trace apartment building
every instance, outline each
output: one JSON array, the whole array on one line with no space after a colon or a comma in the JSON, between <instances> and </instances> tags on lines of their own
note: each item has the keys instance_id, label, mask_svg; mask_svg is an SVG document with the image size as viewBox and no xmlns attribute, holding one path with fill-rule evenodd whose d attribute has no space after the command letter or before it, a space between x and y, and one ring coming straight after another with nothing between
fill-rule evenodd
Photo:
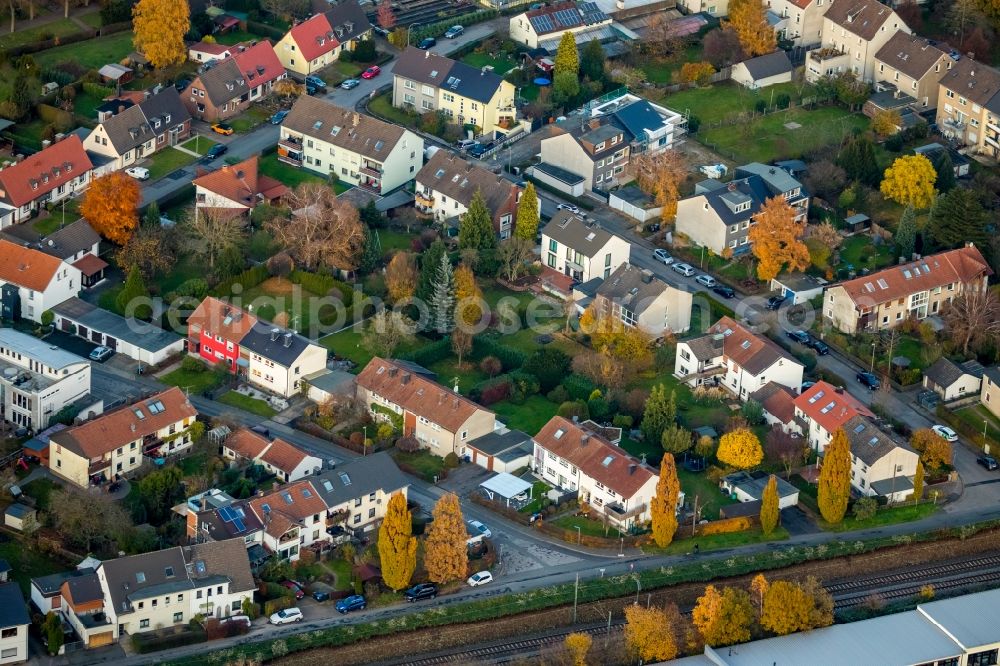
<instances>
[{"instance_id":1,"label":"apartment building","mask_svg":"<svg viewBox=\"0 0 1000 666\"><path fill-rule=\"evenodd\" d=\"M421 113L441 111L453 123L459 125L475 125L478 129L477 133L505 135L516 126L517 112L514 102L515 86L491 70L477 68L425 50L409 47L397 59L393 72L393 106L412 110Z\"/></svg>"},{"instance_id":2,"label":"apartment building","mask_svg":"<svg viewBox=\"0 0 1000 666\"><path fill-rule=\"evenodd\" d=\"M362 187L380 194L388 193L414 179L423 162L423 139L413 132L355 111L342 108L324 100L309 96L301 96L282 123L278 151L280 161L325 175L333 176L342 182Z\"/></svg>"},{"instance_id":3,"label":"apartment building","mask_svg":"<svg viewBox=\"0 0 1000 666\"><path fill-rule=\"evenodd\" d=\"M775 26L779 39L789 41L794 47L806 47L820 44L822 40L823 17L829 7L833 5L833 0L765 0L765 6L769 12L778 18L778 22Z\"/></svg>"},{"instance_id":4,"label":"apartment building","mask_svg":"<svg viewBox=\"0 0 1000 666\"><path fill-rule=\"evenodd\" d=\"M676 231L689 237L692 242L721 255L739 255L750 251L749 229L754 222L753 218L771 195L759 176L751 176L722 183L717 180L707 179L696 184L693 194L677 201Z\"/></svg>"},{"instance_id":5,"label":"apartment building","mask_svg":"<svg viewBox=\"0 0 1000 666\"><path fill-rule=\"evenodd\" d=\"M842 388L835 387L824 381L818 381L808 389L793 399L795 417L804 425L803 429L809 446L819 453L823 453L836 431L844 427L847 422L857 417L875 418L870 409L848 393Z\"/></svg>"},{"instance_id":6,"label":"apartment building","mask_svg":"<svg viewBox=\"0 0 1000 666\"><path fill-rule=\"evenodd\" d=\"M658 153L672 148L676 139L686 132L686 117L680 113L627 92L609 99L605 97L600 99L599 103L588 105L590 118L602 118L621 128L625 133L630 149L630 156L645 152Z\"/></svg>"},{"instance_id":7,"label":"apartment building","mask_svg":"<svg viewBox=\"0 0 1000 666\"><path fill-rule=\"evenodd\" d=\"M461 457L469 453L467 443L495 430L495 414L456 392L440 385L406 363L374 357L356 378L358 400L378 419L401 419L404 434L413 436L434 454L441 456L453 453Z\"/></svg>"},{"instance_id":8,"label":"apartment building","mask_svg":"<svg viewBox=\"0 0 1000 666\"><path fill-rule=\"evenodd\" d=\"M723 317L710 327L707 334L677 343L674 376L691 386L708 385L722 386L743 400L770 382L782 385L797 393L802 383L804 366L765 336L759 335L728 317Z\"/></svg>"},{"instance_id":9,"label":"apartment building","mask_svg":"<svg viewBox=\"0 0 1000 666\"><path fill-rule=\"evenodd\" d=\"M231 165L226 164L215 170L194 178L196 208L207 213L241 215L249 214L257 205L274 203L289 193L289 188L278 180L259 173L259 156L255 155L239 163Z\"/></svg>"},{"instance_id":10,"label":"apartment building","mask_svg":"<svg viewBox=\"0 0 1000 666\"><path fill-rule=\"evenodd\" d=\"M936 108L941 80L956 63L947 53L930 40L898 30L882 47L875 55L876 70L874 76L877 87L893 90L899 96L908 96L914 99L914 104L922 108Z\"/></svg>"},{"instance_id":11,"label":"apartment building","mask_svg":"<svg viewBox=\"0 0 1000 666\"><path fill-rule=\"evenodd\" d=\"M542 139L540 152L542 163L563 169L584 178L584 189L609 189L618 184L632 179L632 175L627 170L631 153L630 135L609 117L597 117L578 124L569 122L549 127L549 136Z\"/></svg>"},{"instance_id":12,"label":"apartment building","mask_svg":"<svg viewBox=\"0 0 1000 666\"><path fill-rule=\"evenodd\" d=\"M541 47L554 53L564 33L572 33L578 44L585 44L592 39L599 39L615 34L610 28L613 19L603 12L596 2L557 2L550 5L530 10L512 17L509 22L509 34L512 41L534 49Z\"/></svg>"},{"instance_id":13,"label":"apartment building","mask_svg":"<svg viewBox=\"0 0 1000 666\"><path fill-rule=\"evenodd\" d=\"M533 471L547 482L565 490L578 492L579 501L587 503L613 526L625 530L650 519L650 503L655 493L658 475L643 462L607 440L601 435L565 418L556 415L534 436Z\"/></svg>"},{"instance_id":14,"label":"apartment building","mask_svg":"<svg viewBox=\"0 0 1000 666\"><path fill-rule=\"evenodd\" d=\"M823 318L826 323L851 336L859 331L887 329L898 325L907 318L923 319L939 313L947 304L967 290L984 290L992 270L980 252L971 242L964 247L928 256L906 264L891 267L828 287L823 295Z\"/></svg>"},{"instance_id":15,"label":"apartment building","mask_svg":"<svg viewBox=\"0 0 1000 666\"><path fill-rule=\"evenodd\" d=\"M85 489L128 474L141 466L144 456L159 458L178 453L193 445L190 430L198 414L181 388L173 387L151 397L111 411L78 425L53 433L50 438L49 469L56 475Z\"/></svg>"},{"instance_id":16,"label":"apartment building","mask_svg":"<svg viewBox=\"0 0 1000 666\"><path fill-rule=\"evenodd\" d=\"M257 433L245 428L241 428L227 436L222 447L222 456L228 459L260 465L270 474L274 475L283 483L292 482L320 472L323 466L322 460L279 438L270 440Z\"/></svg>"},{"instance_id":17,"label":"apartment building","mask_svg":"<svg viewBox=\"0 0 1000 666\"><path fill-rule=\"evenodd\" d=\"M919 460L919 455L907 445L896 441L889 435L878 428L869 418L859 415L844 423L842 427L850 443L852 460L851 475L851 486L860 495L884 497L890 502L900 502L908 498L913 492L913 480Z\"/></svg>"},{"instance_id":18,"label":"apartment building","mask_svg":"<svg viewBox=\"0 0 1000 666\"><path fill-rule=\"evenodd\" d=\"M313 74L337 61L343 51L353 51L358 41L370 37L372 28L365 11L356 0L347 0L332 5L328 11L314 15L304 21L296 23L275 46L275 51L283 67L301 77Z\"/></svg>"},{"instance_id":19,"label":"apartment building","mask_svg":"<svg viewBox=\"0 0 1000 666\"><path fill-rule=\"evenodd\" d=\"M0 168L0 220L8 219L15 223L28 219L34 211L40 210L48 203L54 203L76 196L88 187L92 176L93 165L79 136L72 134L46 146L44 141L42 150L12 165Z\"/></svg>"},{"instance_id":20,"label":"apartment building","mask_svg":"<svg viewBox=\"0 0 1000 666\"><path fill-rule=\"evenodd\" d=\"M860 80L868 82L875 80L876 64L876 55L898 30L908 34L912 31L888 5L862 0L841 0L831 3L823 17L821 48L810 51L806 58L805 75L807 81L814 82L825 76L834 76L848 72L852 73Z\"/></svg>"},{"instance_id":21,"label":"apartment building","mask_svg":"<svg viewBox=\"0 0 1000 666\"><path fill-rule=\"evenodd\" d=\"M25 662L29 659L28 638L28 631L31 621L23 596L17 583L13 582L3 582L0 586L0 606L3 610L0 614L0 664L11 664Z\"/></svg>"},{"instance_id":22,"label":"apartment building","mask_svg":"<svg viewBox=\"0 0 1000 666\"><path fill-rule=\"evenodd\" d=\"M144 160L163 148L183 142L190 136L191 115L185 107L175 86L168 86L155 93L151 90L145 91L143 100L115 113L104 112L99 115L99 123L84 140L84 148L88 151L112 159L112 170L124 169Z\"/></svg>"},{"instance_id":23,"label":"apartment building","mask_svg":"<svg viewBox=\"0 0 1000 666\"><path fill-rule=\"evenodd\" d=\"M969 58L962 58L940 79L936 120L944 136L979 153L995 158L1000 155L1000 87L1000 71Z\"/></svg>"},{"instance_id":24,"label":"apartment building","mask_svg":"<svg viewBox=\"0 0 1000 666\"><path fill-rule=\"evenodd\" d=\"M543 266L570 277L575 281L586 282L595 278L607 279L622 265L629 261L631 245L627 241L608 231L596 223L589 223L565 210L559 210L542 230L541 255Z\"/></svg>"},{"instance_id":25,"label":"apartment building","mask_svg":"<svg viewBox=\"0 0 1000 666\"><path fill-rule=\"evenodd\" d=\"M650 271L639 268L628 263L623 263L596 287L592 303L598 312L619 320L626 326L638 329L655 339L686 332L690 327L690 322L693 296L690 292L667 284L653 275Z\"/></svg>"},{"instance_id":26,"label":"apartment building","mask_svg":"<svg viewBox=\"0 0 1000 666\"><path fill-rule=\"evenodd\" d=\"M4 420L34 433L47 429L56 415L69 408L90 408L100 412L103 404L90 396L91 382L91 366L89 361L59 348L55 348L36 337L7 328L0 328L0 396L2 400Z\"/></svg>"},{"instance_id":27,"label":"apartment building","mask_svg":"<svg viewBox=\"0 0 1000 666\"><path fill-rule=\"evenodd\" d=\"M238 47L231 56L206 65L183 92L181 99L191 116L206 121L222 121L238 115L247 109L250 105L268 95L276 83L288 76L269 41L265 40L248 47Z\"/></svg>"}]
</instances>

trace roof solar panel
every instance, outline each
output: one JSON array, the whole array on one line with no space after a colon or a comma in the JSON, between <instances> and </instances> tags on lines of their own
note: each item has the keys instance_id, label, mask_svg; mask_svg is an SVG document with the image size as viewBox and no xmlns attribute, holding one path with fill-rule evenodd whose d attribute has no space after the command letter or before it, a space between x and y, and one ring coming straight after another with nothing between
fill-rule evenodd
<instances>
[{"instance_id":1,"label":"roof solar panel","mask_svg":"<svg viewBox=\"0 0 1000 666\"><path fill-rule=\"evenodd\" d=\"M237 518L233 521L235 529L239 532L245 531L245 525L242 519Z\"/></svg>"},{"instance_id":2,"label":"roof solar panel","mask_svg":"<svg viewBox=\"0 0 1000 666\"><path fill-rule=\"evenodd\" d=\"M222 519L226 522L230 522L234 520L236 516L233 510L229 507L224 507L219 510L219 514Z\"/></svg>"},{"instance_id":3,"label":"roof solar panel","mask_svg":"<svg viewBox=\"0 0 1000 666\"><path fill-rule=\"evenodd\" d=\"M553 30L554 26L549 15L541 15L532 18L531 21L537 33L542 33Z\"/></svg>"}]
</instances>

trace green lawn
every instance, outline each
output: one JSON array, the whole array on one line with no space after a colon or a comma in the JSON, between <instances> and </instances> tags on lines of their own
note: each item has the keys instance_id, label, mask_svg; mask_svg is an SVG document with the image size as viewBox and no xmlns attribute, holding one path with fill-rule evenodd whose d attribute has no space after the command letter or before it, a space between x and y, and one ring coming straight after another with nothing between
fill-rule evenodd
<instances>
[{"instance_id":1,"label":"green lawn","mask_svg":"<svg viewBox=\"0 0 1000 666\"><path fill-rule=\"evenodd\" d=\"M0 49L4 50L32 42L39 41L46 35L61 37L82 31L80 27L68 19L62 19L39 26L26 29L15 28L15 32L6 32L9 28L9 13L5 18L4 32L0 36ZM42 66L41 55L57 49L49 49L33 56L38 63ZM125 33L131 38L131 33ZM82 42L85 44L90 42Z\"/></svg>"},{"instance_id":2,"label":"green lawn","mask_svg":"<svg viewBox=\"0 0 1000 666\"><path fill-rule=\"evenodd\" d=\"M841 262L836 268L846 270L849 264L858 272L863 268L876 269L884 267L894 262L894 250L892 245L887 243L875 247L868 236L862 235L857 235L846 238L839 250Z\"/></svg>"},{"instance_id":3,"label":"green lawn","mask_svg":"<svg viewBox=\"0 0 1000 666\"><path fill-rule=\"evenodd\" d=\"M232 127L237 134L243 134L249 132L269 119L271 114L263 107L253 106L239 116L226 122Z\"/></svg>"},{"instance_id":4,"label":"green lawn","mask_svg":"<svg viewBox=\"0 0 1000 666\"><path fill-rule=\"evenodd\" d=\"M687 89L667 95L663 102L671 108L681 113L688 111L700 120L703 126L721 121L741 112L754 110L757 100L763 100L770 105L772 99L783 93L789 95L792 101L811 94L811 87L807 86L803 89L803 95L798 94L799 86L793 83L781 83L758 90L751 90L734 83L721 83L707 87Z\"/></svg>"},{"instance_id":5,"label":"green lawn","mask_svg":"<svg viewBox=\"0 0 1000 666\"><path fill-rule=\"evenodd\" d=\"M571 356L582 353L587 350L584 346L559 334L565 329L565 317L551 318L541 316L542 310L539 310L538 322L546 328L542 330L536 330L526 327L503 337L503 344L520 350L529 355L542 346L537 339L541 333L552 331L553 341L544 346L559 349Z\"/></svg>"},{"instance_id":6,"label":"green lawn","mask_svg":"<svg viewBox=\"0 0 1000 666\"><path fill-rule=\"evenodd\" d=\"M150 180L157 180L173 172L194 162L196 158L193 155L180 151L173 147L167 147L153 154L150 162L147 167L150 173Z\"/></svg>"},{"instance_id":7,"label":"green lawn","mask_svg":"<svg viewBox=\"0 0 1000 666\"><path fill-rule=\"evenodd\" d=\"M43 68L55 66L63 62L74 62L88 69L97 69L106 64L118 62L134 50L131 30L100 37L82 42L53 48L32 55L39 66ZM0 46L7 46L2 39L0 39Z\"/></svg>"},{"instance_id":8,"label":"green lawn","mask_svg":"<svg viewBox=\"0 0 1000 666\"><path fill-rule=\"evenodd\" d=\"M337 591L348 591L353 590L352 577L352 565L342 558L336 558L326 561L323 565L333 573L336 579L334 587Z\"/></svg>"},{"instance_id":9,"label":"green lawn","mask_svg":"<svg viewBox=\"0 0 1000 666\"><path fill-rule=\"evenodd\" d=\"M165 273L156 275L155 283L160 294L164 295L177 289L180 284L194 278L204 278L204 266L188 254L181 254L170 270Z\"/></svg>"},{"instance_id":10,"label":"green lawn","mask_svg":"<svg viewBox=\"0 0 1000 666\"><path fill-rule=\"evenodd\" d=\"M102 27L103 23L99 10L94 12L78 16L77 18L81 20L88 25L94 28L98 28Z\"/></svg>"},{"instance_id":11,"label":"green lawn","mask_svg":"<svg viewBox=\"0 0 1000 666\"><path fill-rule=\"evenodd\" d=\"M623 436L620 446L633 456L641 458L642 455L646 455L646 460L648 464L655 466L662 460L663 450L660 445L649 444L642 440L634 440L627 436Z\"/></svg>"},{"instance_id":12,"label":"green lawn","mask_svg":"<svg viewBox=\"0 0 1000 666\"><path fill-rule=\"evenodd\" d=\"M41 235L45 236L72 222L80 218L79 209L79 205L82 200L81 198L64 200L65 203L61 202L46 216L37 218L31 222L32 228Z\"/></svg>"},{"instance_id":13,"label":"green lawn","mask_svg":"<svg viewBox=\"0 0 1000 666\"><path fill-rule=\"evenodd\" d=\"M698 504L702 517L709 520L718 520L720 515L719 510L724 506L736 503L720 490L717 484L713 483L705 472L697 473L689 472L678 465L678 477L682 489L685 493L685 501L688 506L693 508L696 495L698 499Z\"/></svg>"},{"instance_id":14,"label":"green lawn","mask_svg":"<svg viewBox=\"0 0 1000 666\"><path fill-rule=\"evenodd\" d=\"M334 333L319 340L319 344L331 350L340 357L348 359L357 364L355 371L359 373L372 358L374 354L362 346L363 335L360 327L356 325ZM416 348L428 340L418 337L413 344L401 346L396 352L397 356Z\"/></svg>"},{"instance_id":15,"label":"green lawn","mask_svg":"<svg viewBox=\"0 0 1000 666\"><path fill-rule=\"evenodd\" d=\"M185 389L191 393L199 393L216 388L220 383L224 376L211 370L207 368L200 372L190 372L179 368L158 378L163 383Z\"/></svg>"},{"instance_id":16,"label":"green lawn","mask_svg":"<svg viewBox=\"0 0 1000 666\"><path fill-rule=\"evenodd\" d=\"M296 167L279 161L276 152L260 157L259 168L260 173L267 175L280 181L290 188L294 188L303 183L312 182L328 183L326 178L302 167Z\"/></svg>"},{"instance_id":17,"label":"green lawn","mask_svg":"<svg viewBox=\"0 0 1000 666\"><path fill-rule=\"evenodd\" d=\"M437 381L451 389L454 385L457 378L460 393L467 396L469 392L476 384L488 379L487 375L480 371L477 364L465 357L461 368L457 368L457 358L453 357L430 365L428 369L438 374Z\"/></svg>"},{"instance_id":18,"label":"green lawn","mask_svg":"<svg viewBox=\"0 0 1000 666\"><path fill-rule=\"evenodd\" d=\"M997 442L1000 442L1000 421L980 403L972 406L953 411L954 415L969 425L977 434L981 435L985 426L987 430L987 435L993 442L995 447Z\"/></svg>"},{"instance_id":19,"label":"green lawn","mask_svg":"<svg viewBox=\"0 0 1000 666\"><path fill-rule=\"evenodd\" d=\"M474 52L462 57L460 61L469 65L480 69L485 66L493 66L495 74L503 75L513 68L515 64L512 60L505 58L493 58L485 53L478 53Z\"/></svg>"},{"instance_id":20,"label":"green lawn","mask_svg":"<svg viewBox=\"0 0 1000 666\"><path fill-rule=\"evenodd\" d=\"M400 250L409 251L412 247L411 243L413 239L418 237L418 232L408 233L400 231L380 229L375 231L379 238L383 255L385 256Z\"/></svg>"},{"instance_id":21,"label":"green lawn","mask_svg":"<svg viewBox=\"0 0 1000 666\"><path fill-rule=\"evenodd\" d=\"M696 544L700 553L718 550L729 549L759 543L784 540L789 538L788 530L778 526L771 535L764 535L760 529L754 529L749 531L702 536L677 539L665 548L661 549L651 545L643 546L643 552L648 554L667 555L687 554L692 552ZM690 525L684 525L678 531L678 536L684 534L690 534Z\"/></svg>"},{"instance_id":22,"label":"green lawn","mask_svg":"<svg viewBox=\"0 0 1000 666\"><path fill-rule=\"evenodd\" d=\"M92 121L96 120L97 114L97 107L103 104L103 100L86 92L78 92L73 101L74 105L74 113L82 118Z\"/></svg>"},{"instance_id":23,"label":"green lawn","mask_svg":"<svg viewBox=\"0 0 1000 666\"><path fill-rule=\"evenodd\" d=\"M534 499L518 511L522 513L534 513L542 509L542 502L546 493L552 488L543 481L535 481L532 486L531 496Z\"/></svg>"},{"instance_id":24,"label":"green lawn","mask_svg":"<svg viewBox=\"0 0 1000 666\"><path fill-rule=\"evenodd\" d=\"M331 306L321 306L313 313L313 302L321 296L293 284L284 279L271 278L260 285L245 289L241 296L244 304L253 306L254 314L264 320L273 321L279 311L287 313L289 318L288 325L300 332L309 330L314 314L318 315L319 323L325 326L333 326L337 323L338 311ZM299 290L297 296L294 290Z\"/></svg>"},{"instance_id":25,"label":"green lawn","mask_svg":"<svg viewBox=\"0 0 1000 666\"><path fill-rule=\"evenodd\" d=\"M523 404L514 404L508 401L502 401L489 406L497 415L497 418L510 428L520 430L526 433L537 433L556 413L558 406L540 394L527 397Z\"/></svg>"},{"instance_id":26,"label":"green lawn","mask_svg":"<svg viewBox=\"0 0 1000 666\"><path fill-rule=\"evenodd\" d=\"M426 481L430 482L434 482L435 477L440 478L441 474L444 469L444 459L425 450L409 453L396 450L391 454L398 464L407 466L413 470Z\"/></svg>"},{"instance_id":27,"label":"green lawn","mask_svg":"<svg viewBox=\"0 0 1000 666\"><path fill-rule=\"evenodd\" d=\"M102 292L99 297L98 304L100 308L104 309L123 316L123 313L117 304L117 298L123 289L123 285L118 285Z\"/></svg>"},{"instance_id":28,"label":"green lawn","mask_svg":"<svg viewBox=\"0 0 1000 666\"><path fill-rule=\"evenodd\" d=\"M208 151L216 142L212 137L196 135L180 145L184 148L200 155L205 155Z\"/></svg>"},{"instance_id":29,"label":"green lawn","mask_svg":"<svg viewBox=\"0 0 1000 666\"><path fill-rule=\"evenodd\" d=\"M36 577L43 576L67 570L71 565L43 554L34 548L14 538L5 537L0 544L0 557L7 561L12 568L10 575L13 580L18 583L26 597L30 592L30 580Z\"/></svg>"},{"instance_id":30,"label":"green lawn","mask_svg":"<svg viewBox=\"0 0 1000 666\"><path fill-rule=\"evenodd\" d=\"M862 522L850 515L845 516L841 523L833 525L820 521L820 526L830 531L840 532L877 527L920 520L932 515L939 507L933 503L927 502L917 505L912 504L881 508L872 519Z\"/></svg>"},{"instance_id":31,"label":"green lawn","mask_svg":"<svg viewBox=\"0 0 1000 666\"><path fill-rule=\"evenodd\" d=\"M41 134L47 124L39 118L28 122L18 123L4 132L15 141L19 148L24 148L33 151L41 150Z\"/></svg>"},{"instance_id":32,"label":"green lawn","mask_svg":"<svg viewBox=\"0 0 1000 666\"><path fill-rule=\"evenodd\" d=\"M234 30L226 33L214 35L217 43L225 45L232 45L243 42L247 42L255 40L260 40L261 36L248 32L240 30Z\"/></svg>"},{"instance_id":33,"label":"green lawn","mask_svg":"<svg viewBox=\"0 0 1000 666\"><path fill-rule=\"evenodd\" d=\"M259 399L250 397L235 391L228 391L218 398L217 401L230 406L267 418L274 416L277 412L266 401Z\"/></svg>"},{"instance_id":34,"label":"green lawn","mask_svg":"<svg viewBox=\"0 0 1000 666\"><path fill-rule=\"evenodd\" d=\"M639 67L645 74L648 81L655 84L671 84L685 62L697 62L701 59L702 45L700 39L686 46L684 54L671 59L657 58L646 59Z\"/></svg>"},{"instance_id":35,"label":"green lawn","mask_svg":"<svg viewBox=\"0 0 1000 666\"><path fill-rule=\"evenodd\" d=\"M387 93L376 96L369 103L369 110L374 114L386 119L392 123L412 128L415 124L413 115L392 106L392 97L391 93Z\"/></svg>"},{"instance_id":36,"label":"green lawn","mask_svg":"<svg viewBox=\"0 0 1000 666\"><path fill-rule=\"evenodd\" d=\"M356 63L337 60L332 64L315 74L321 79L330 87L338 86L345 80L349 78L357 78L364 69Z\"/></svg>"},{"instance_id":37,"label":"green lawn","mask_svg":"<svg viewBox=\"0 0 1000 666\"><path fill-rule=\"evenodd\" d=\"M598 537L605 537L610 535L617 536L619 532L614 526L607 526L602 522L583 516L565 516L552 521L552 524L562 528L575 532L578 526L583 535Z\"/></svg>"}]
</instances>

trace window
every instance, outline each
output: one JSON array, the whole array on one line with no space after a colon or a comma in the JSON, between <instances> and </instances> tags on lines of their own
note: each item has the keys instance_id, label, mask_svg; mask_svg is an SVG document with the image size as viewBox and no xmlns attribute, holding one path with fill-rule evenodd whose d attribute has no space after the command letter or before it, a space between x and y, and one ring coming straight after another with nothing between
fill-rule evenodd
<instances>
[{"instance_id":1,"label":"window","mask_svg":"<svg viewBox=\"0 0 1000 666\"><path fill-rule=\"evenodd\" d=\"M415 84L414 82L410 80L406 80L404 83L404 87L407 89L411 90L415 90Z\"/></svg>"},{"instance_id":2,"label":"window","mask_svg":"<svg viewBox=\"0 0 1000 666\"><path fill-rule=\"evenodd\" d=\"M995 666L998 662L998 649L994 649L977 653L970 655L967 662L968 666Z\"/></svg>"},{"instance_id":3,"label":"window","mask_svg":"<svg viewBox=\"0 0 1000 666\"><path fill-rule=\"evenodd\" d=\"M13 627L11 628L7 628L3 629L0 633L0 637L5 638L12 638L18 635L18 627Z\"/></svg>"},{"instance_id":4,"label":"window","mask_svg":"<svg viewBox=\"0 0 1000 666\"><path fill-rule=\"evenodd\" d=\"M361 514L358 514L353 517L353 524L360 524L361 520Z\"/></svg>"},{"instance_id":5,"label":"window","mask_svg":"<svg viewBox=\"0 0 1000 666\"><path fill-rule=\"evenodd\" d=\"M173 614L173 621L174 623L178 623L183 622L183 612L177 612Z\"/></svg>"},{"instance_id":6,"label":"window","mask_svg":"<svg viewBox=\"0 0 1000 666\"><path fill-rule=\"evenodd\" d=\"M15 646L14 648L10 648L4 649L0 652L0 658L10 658L18 656L18 650Z\"/></svg>"},{"instance_id":7,"label":"window","mask_svg":"<svg viewBox=\"0 0 1000 666\"><path fill-rule=\"evenodd\" d=\"M140 628L148 628L150 624L150 620L148 619L142 619L140 622Z\"/></svg>"},{"instance_id":8,"label":"window","mask_svg":"<svg viewBox=\"0 0 1000 666\"><path fill-rule=\"evenodd\" d=\"M376 509L374 508L370 508L369 510L368 517L370 518L374 518L376 513Z\"/></svg>"}]
</instances>

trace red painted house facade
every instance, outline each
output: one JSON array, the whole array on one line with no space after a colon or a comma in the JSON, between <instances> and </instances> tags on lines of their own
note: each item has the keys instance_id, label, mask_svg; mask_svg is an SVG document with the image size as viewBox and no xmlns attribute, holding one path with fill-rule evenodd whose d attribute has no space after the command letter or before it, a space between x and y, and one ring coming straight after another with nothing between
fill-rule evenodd
<instances>
[{"instance_id":1,"label":"red painted house facade","mask_svg":"<svg viewBox=\"0 0 1000 666\"><path fill-rule=\"evenodd\" d=\"M240 341L257 324L257 318L221 300L208 296L199 305L188 319L188 330L189 352L195 353L211 364L223 363L231 373L237 373L240 365Z\"/></svg>"}]
</instances>

